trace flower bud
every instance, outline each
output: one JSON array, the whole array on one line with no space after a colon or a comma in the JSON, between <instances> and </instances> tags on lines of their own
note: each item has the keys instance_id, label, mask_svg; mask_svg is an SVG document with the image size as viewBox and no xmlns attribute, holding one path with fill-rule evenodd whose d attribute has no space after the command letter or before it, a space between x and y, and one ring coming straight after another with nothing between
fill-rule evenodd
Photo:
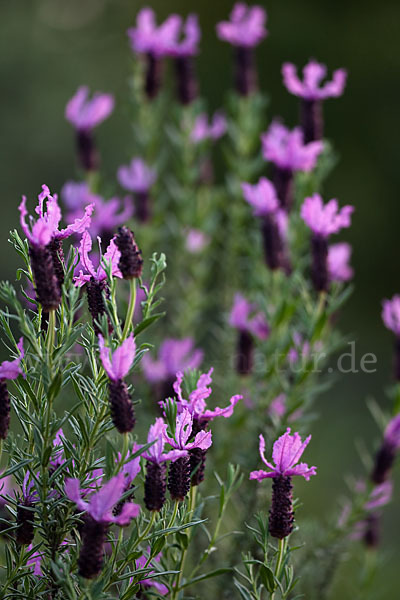
<instances>
[{"instance_id":1,"label":"flower bud","mask_svg":"<svg viewBox=\"0 0 400 600\"><path fill-rule=\"evenodd\" d=\"M126 226L118 228L118 233L115 239L115 243L121 254L118 266L124 279L131 279L140 277L142 273L143 263L141 252L136 244L133 232Z\"/></svg>"},{"instance_id":2,"label":"flower bud","mask_svg":"<svg viewBox=\"0 0 400 600\"><path fill-rule=\"evenodd\" d=\"M166 497L166 463L155 463L147 460L146 467L146 472L144 488L145 488L144 501L146 508L150 511L160 511L165 503Z\"/></svg>"},{"instance_id":3,"label":"flower bud","mask_svg":"<svg viewBox=\"0 0 400 600\"><path fill-rule=\"evenodd\" d=\"M282 539L288 536L293 530L294 517L292 501L292 487L291 478L287 476L273 477L272 496L272 504L269 513L269 532L274 538Z\"/></svg>"},{"instance_id":4,"label":"flower bud","mask_svg":"<svg viewBox=\"0 0 400 600\"><path fill-rule=\"evenodd\" d=\"M168 489L173 500L183 501L190 490L191 475L190 462L189 456L184 456L171 463L169 470L168 481Z\"/></svg>"}]
</instances>

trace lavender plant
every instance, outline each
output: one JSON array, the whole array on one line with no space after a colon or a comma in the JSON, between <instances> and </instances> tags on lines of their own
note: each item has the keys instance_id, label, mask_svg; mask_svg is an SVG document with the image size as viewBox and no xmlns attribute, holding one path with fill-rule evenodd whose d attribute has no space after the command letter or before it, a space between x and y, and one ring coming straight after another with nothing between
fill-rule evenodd
<instances>
[{"instance_id":1,"label":"lavender plant","mask_svg":"<svg viewBox=\"0 0 400 600\"><path fill-rule=\"evenodd\" d=\"M299 81L294 64L286 63L282 70L285 87L301 99L300 125L291 129L266 115L267 97L258 85L254 48L267 36L265 9L237 2L228 20L217 24L217 37L233 45L234 84L224 107L211 118L196 75L196 60L202 35L197 17L172 15L159 26L152 8L142 9L128 35L135 58L131 83L132 153L117 170L115 183L104 181L93 129L111 114L116 104L111 94L96 93L90 101L87 87L81 87L67 104L65 116L75 129L80 180L66 182L61 192L66 228L59 229L63 216L57 197L44 184L35 209L37 219L28 218L25 196L19 207L22 233L11 231L10 241L21 261L15 286L6 281L0 285L2 337L13 360L0 364L0 398L2 582L1 598L42 598L81 600L169 597L173 600L226 594L248 600L331 597L335 577L357 540L363 540L366 550L358 588L368 597L373 571L370 553L377 551L380 515L392 492L391 476L399 446L399 297L384 302L384 324L397 335L393 414L375 413L384 435L363 479L352 479L341 515L321 523L308 523L299 500L293 496L293 476L316 476L316 467L298 462L311 438L315 401L333 382L324 368L346 341L336 327L337 315L351 292L351 247L343 241L330 245L330 236L351 225L353 206L322 200L322 184L336 160L332 145L323 136L322 100L343 94L347 73L341 68L323 85L326 67L311 60ZM251 480L273 479L271 498ZM173 61L173 90L171 94L166 61ZM261 459L269 470L257 470L257 438ZM132 195L118 197L118 185ZM319 464L310 445L309 459ZM310 483L318 492L318 477ZM91 252L97 238L98 254ZM264 456L272 450L272 463Z\"/></svg>"}]
</instances>

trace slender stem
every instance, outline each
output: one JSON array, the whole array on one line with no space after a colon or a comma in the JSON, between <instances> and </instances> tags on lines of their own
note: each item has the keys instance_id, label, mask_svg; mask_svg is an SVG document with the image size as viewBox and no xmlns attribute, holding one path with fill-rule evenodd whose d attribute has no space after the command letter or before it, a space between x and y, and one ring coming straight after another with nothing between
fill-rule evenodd
<instances>
[{"instance_id":1,"label":"slender stem","mask_svg":"<svg viewBox=\"0 0 400 600\"><path fill-rule=\"evenodd\" d=\"M130 295L128 307L125 322L123 331L121 339L121 342L125 340L128 335L132 322L135 308L136 300L136 278L132 278L130 281Z\"/></svg>"},{"instance_id":2,"label":"slender stem","mask_svg":"<svg viewBox=\"0 0 400 600\"><path fill-rule=\"evenodd\" d=\"M279 579L281 573L282 567L286 552L286 546L287 538L284 538L279 540L278 549L278 553L274 572L275 576Z\"/></svg>"},{"instance_id":3,"label":"slender stem","mask_svg":"<svg viewBox=\"0 0 400 600\"><path fill-rule=\"evenodd\" d=\"M116 472L118 473L124 464L126 460L128 452L130 438L128 433L124 433L126 434L123 434L123 447L121 455L121 459L118 464L117 467Z\"/></svg>"},{"instance_id":4,"label":"slender stem","mask_svg":"<svg viewBox=\"0 0 400 600\"><path fill-rule=\"evenodd\" d=\"M177 514L180 501L176 500L174 505L174 509L171 517L169 522L167 526L167 529L171 528L173 525L175 521Z\"/></svg>"},{"instance_id":5,"label":"slender stem","mask_svg":"<svg viewBox=\"0 0 400 600\"><path fill-rule=\"evenodd\" d=\"M55 337L56 317L55 311L54 309L49 312L49 317L47 337L47 351L49 363L51 366L52 358L52 354L54 346Z\"/></svg>"},{"instance_id":6,"label":"slender stem","mask_svg":"<svg viewBox=\"0 0 400 600\"><path fill-rule=\"evenodd\" d=\"M190 530L188 534L189 540L187 546L181 552L181 557L179 565L179 572L177 576L176 583L173 590L172 600L176 599L179 592L182 579L184 573L184 569L189 546L192 533ZM194 511L196 503L196 498L197 486L191 486L190 491L188 509L188 513L191 519L191 513Z\"/></svg>"}]
</instances>

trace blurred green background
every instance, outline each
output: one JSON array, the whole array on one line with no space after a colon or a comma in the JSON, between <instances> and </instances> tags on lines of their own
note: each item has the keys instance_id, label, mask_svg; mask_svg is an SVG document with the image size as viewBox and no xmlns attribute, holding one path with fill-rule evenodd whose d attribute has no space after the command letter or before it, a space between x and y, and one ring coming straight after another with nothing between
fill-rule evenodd
<instances>
[{"instance_id":1,"label":"blurred green background","mask_svg":"<svg viewBox=\"0 0 400 600\"><path fill-rule=\"evenodd\" d=\"M390 406L383 391L390 381L391 369L392 336L381 326L380 299L400 290L397 244L400 212L398 194L400 180L398 139L400 126L399 103L400 43L399 39L400 3L394 0L372 1L271 0L267 4L269 37L258 50L261 85L270 95L270 116L281 115L289 125L297 122L298 103L282 86L280 68L283 61L290 60L302 66L311 56L326 63L330 69L343 66L350 72L345 97L325 103L326 130L340 156L340 162L326 184L324 195L356 206L353 227L344 236L353 243L356 291L341 317L341 330L352 332L358 359L366 352L375 352L378 361L376 374L345 374L332 391L320 399L321 420L314 429L314 439L307 458L319 466L320 494L313 493L312 484L298 486L308 514L317 513L323 518L335 507L332 497L345 488L344 475L361 470L356 441L362 439L370 446L377 440L378 432L365 403L366 396L373 396L384 409ZM75 164L73 132L63 117L65 103L83 82L94 89L115 92L120 109L98 130L98 138L106 177L114 177L117 166L128 158L129 136L126 103L131 56L125 32L133 24L136 11L144 5L132 0L3 0L0 4L0 104L1 158L0 162L2 205L0 228L1 278L15 279L16 259L7 242L8 231L17 225L17 207L22 193L34 198L43 182L57 192L67 178L75 177ZM203 92L213 110L222 104L231 80L230 47L216 39L214 24L227 16L233 4L232 0L166 0L150 0L160 19L173 12L198 12L203 32L198 70ZM398 595L390 581L400 559L400 550L398 541L400 480L398 475L394 501L384 515L385 568L378 579L375 598L394 598Z\"/></svg>"}]
</instances>

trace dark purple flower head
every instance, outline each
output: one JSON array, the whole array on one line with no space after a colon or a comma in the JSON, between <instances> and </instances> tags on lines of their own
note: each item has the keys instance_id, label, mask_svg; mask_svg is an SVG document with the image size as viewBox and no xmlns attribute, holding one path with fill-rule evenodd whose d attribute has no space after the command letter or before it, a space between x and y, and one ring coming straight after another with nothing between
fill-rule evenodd
<instances>
[{"instance_id":1,"label":"dark purple flower head","mask_svg":"<svg viewBox=\"0 0 400 600\"><path fill-rule=\"evenodd\" d=\"M138 582L141 585L145 587L154 587L158 594L163 595L167 595L169 591L167 587L163 584L159 583L155 578L149 578L150 575L154 574L153 570L147 574L146 578ZM161 558L161 552L148 563L148 558L144 555L136 559L136 569L138 570L153 566L154 562L160 562ZM147 549L147 553L150 557L151 550L149 546Z\"/></svg>"},{"instance_id":2,"label":"dark purple flower head","mask_svg":"<svg viewBox=\"0 0 400 600\"><path fill-rule=\"evenodd\" d=\"M98 523L106 524L114 522L123 526L128 525L133 518L137 517L140 511L139 505L129 502L125 503L119 516L114 516L112 510L115 505L119 502L121 497L125 490L126 484L126 476L124 472L121 472L111 479L98 491L91 494L88 501L82 499L82 493L79 480L71 478L66 480L65 487L66 496L75 503L80 511L84 511L93 518L92 519Z\"/></svg>"},{"instance_id":3,"label":"dark purple flower head","mask_svg":"<svg viewBox=\"0 0 400 600\"><path fill-rule=\"evenodd\" d=\"M81 269L78 276L74 278L75 284L78 287L83 286L93 278L95 281L100 282L105 281L107 277L106 273L101 263L96 270L89 256L89 253L92 248L92 240L90 235L86 230L81 239L79 249L80 261L80 265L84 267L86 274ZM120 257L120 252L114 242L112 239L102 259L111 263L112 271L113 276L121 278L122 276L118 268L118 265Z\"/></svg>"},{"instance_id":4,"label":"dark purple flower head","mask_svg":"<svg viewBox=\"0 0 400 600\"><path fill-rule=\"evenodd\" d=\"M99 92L96 92L91 100L89 100L89 90L87 86L83 86L78 89L76 93L69 101L66 106L65 113L65 117L78 131L86 131L91 130L107 118L112 113L114 106L114 99L112 95Z\"/></svg>"},{"instance_id":5,"label":"dark purple flower head","mask_svg":"<svg viewBox=\"0 0 400 600\"><path fill-rule=\"evenodd\" d=\"M156 172L147 165L143 159L136 157L132 159L129 165L124 165L119 167L117 175L118 181L123 188L136 193L144 193L149 191L156 179Z\"/></svg>"},{"instance_id":6,"label":"dark purple flower head","mask_svg":"<svg viewBox=\"0 0 400 600\"><path fill-rule=\"evenodd\" d=\"M235 294L234 303L230 314L229 323L231 326L241 331L247 331L261 340L265 340L269 334L269 326L264 316L260 311L251 317L250 315L257 309L256 305L247 301L243 295L239 294Z\"/></svg>"},{"instance_id":7,"label":"dark purple flower head","mask_svg":"<svg viewBox=\"0 0 400 600\"><path fill-rule=\"evenodd\" d=\"M24 357L23 338L21 337L18 342L17 347L19 351L19 356L12 361L3 361L0 365L0 380L12 380L16 379L21 374L25 379L25 375L21 368L21 362Z\"/></svg>"},{"instance_id":8,"label":"dark purple flower head","mask_svg":"<svg viewBox=\"0 0 400 600\"><path fill-rule=\"evenodd\" d=\"M261 459L266 465L271 470L267 472L263 470L250 472L250 480L261 480L265 478L290 477L297 475L302 476L308 481L312 475L316 475L316 467L310 467L305 463L297 464L311 438L310 434L303 443L300 436L297 432L291 436L291 430L289 427L286 432L274 443L272 457L274 464L269 463L265 457L265 441L262 435L259 436L259 448Z\"/></svg>"},{"instance_id":9,"label":"dark purple flower head","mask_svg":"<svg viewBox=\"0 0 400 600\"><path fill-rule=\"evenodd\" d=\"M222 111L216 111L213 116L210 122L209 121L207 113L200 113L195 120L193 128L191 132L191 140L196 144L206 140L211 140L215 141L222 137L227 132L227 121L225 115Z\"/></svg>"},{"instance_id":10,"label":"dark purple flower head","mask_svg":"<svg viewBox=\"0 0 400 600\"><path fill-rule=\"evenodd\" d=\"M177 15L172 15L167 18L163 24L157 27L154 11L150 8L146 7L139 11L136 21L136 27L128 29L127 33L130 39L133 51L139 53L151 54L157 57L162 57L168 55L169 49L174 43L178 35L181 24L181 18Z\"/></svg>"},{"instance_id":11,"label":"dark purple flower head","mask_svg":"<svg viewBox=\"0 0 400 600\"><path fill-rule=\"evenodd\" d=\"M105 344L103 336L100 333L99 338L100 357L104 368L109 378L113 381L117 381L125 378L132 366L135 357L136 349L136 345L133 334L126 338L118 348L112 353L110 359L110 350Z\"/></svg>"},{"instance_id":12,"label":"dark purple flower head","mask_svg":"<svg viewBox=\"0 0 400 600\"><path fill-rule=\"evenodd\" d=\"M319 194L315 194L305 199L301 208L301 216L303 220L313 233L321 237L326 238L332 234L337 233L343 228L348 228L351 224L351 215L355 209L352 205L347 205L340 209L336 199L332 199L324 206L322 198Z\"/></svg>"},{"instance_id":13,"label":"dark purple flower head","mask_svg":"<svg viewBox=\"0 0 400 600\"><path fill-rule=\"evenodd\" d=\"M253 47L259 44L265 38L268 33L265 26L267 16L265 9L257 5L249 7L244 3L239 2L235 4L230 15L230 21L224 21L217 24L217 35L221 40L226 41L235 46L244 47Z\"/></svg>"},{"instance_id":14,"label":"dark purple flower head","mask_svg":"<svg viewBox=\"0 0 400 600\"><path fill-rule=\"evenodd\" d=\"M61 240L78 233L82 233L91 225L91 215L94 209L94 203L90 204L85 207L83 217L77 218L65 229L59 230L59 224L62 217L61 210L58 204L57 195L51 195L49 188L43 184L41 193L38 197L39 201L35 211L38 215L36 222L30 216L30 228L26 222L26 217L28 214L26 207L26 197L23 196L22 201L19 207L21 226L31 245L38 247L46 246L53 240ZM44 204L46 199L46 211Z\"/></svg>"},{"instance_id":15,"label":"dark purple flower head","mask_svg":"<svg viewBox=\"0 0 400 600\"><path fill-rule=\"evenodd\" d=\"M351 245L345 242L341 242L330 246L329 245L327 259L329 276L331 281L345 282L353 278L354 272L352 268L349 264L352 250Z\"/></svg>"},{"instance_id":16,"label":"dark purple flower head","mask_svg":"<svg viewBox=\"0 0 400 600\"><path fill-rule=\"evenodd\" d=\"M398 414L394 417L393 417L386 427L384 435L384 441L396 450L400 450L400 414Z\"/></svg>"},{"instance_id":17,"label":"dark purple flower head","mask_svg":"<svg viewBox=\"0 0 400 600\"><path fill-rule=\"evenodd\" d=\"M323 144L320 140L304 144L303 139L303 134L301 128L296 128L291 131L282 124L275 120L270 126L267 132L261 136L263 155L266 160L273 162L278 168L294 171L300 171L309 172L315 167L318 157L323 150Z\"/></svg>"},{"instance_id":18,"label":"dark purple flower head","mask_svg":"<svg viewBox=\"0 0 400 600\"><path fill-rule=\"evenodd\" d=\"M332 80L321 85L322 79L326 77L327 70L326 66L313 60L311 60L303 69L303 82L298 78L297 69L293 63L283 63L282 72L284 84L289 92L306 100L323 100L332 97L337 97L343 94L347 76L346 70L340 69L334 71Z\"/></svg>"},{"instance_id":19,"label":"dark purple flower head","mask_svg":"<svg viewBox=\"0 0 400 600\"><path fill-rule=\"evenodd\" d=\"M188 409L184 408L177 416L176 421L175 433L173 438L169 436L165 430L163 433L164 440L171 445L175 449L188 451L195 448L198 448L202 450L206 450L212 445L212 435L210 431L202 431L198 432L193 441L189 442L192 433L193 423L193 417Z\"/></svg>"},{"instance_id":20,"label":"dark purple flower head","mask_svg":"<svg viewBox=\"0 0 400 600\"><path fill-rule=\"evenodd\" d=\"M203 351L194 347L194 340L188 337L181 340L168 338L161 344L159 352L159 358L155 361L147 354L144 355L141 363L147 380L152 383L163 381L171 377L175 378L177 372L189 369L195 369L199 367L203 359Z\"/></svg>"},{"instance_id":21,"label":"dark purple flower head","mask_svg":"<svg viewBox=\"0 0 400 600\"><path fill-rule=\"evenodd\" d=\"M396 295L390 300L384 299L381 306L383 306L382 313L382 319L386 327L398 336L400 336L400 295Z\"/></svg>"},{"instance_id":22,"label":"dark purple flower head","mask_svg":"<svg viewBox=\"0 0 400 600\"><path fill-rule=\"evenodd\" d=\"M168 452L164 452L166 437L167 426L163 419L160 417L156 419L154 424L150 426L147 438L147 443L155 442L141 455L147 460L155 464L160 464L170 460L174 461L183 456L186 456L187 452L183 450L176 449Z\"/></svg>"},{"instance_id":23,"label":"dark purple flower head","mask_svg":"<svg viewBox=\"0 0 400 600\"><path fill-rule=\"evenodd\" d=\"M175 36L169 40L167 51L168 55L174 57L184 57L197 55L199 51L198 47L201 37L201 31L198 22L197 15L190 14L184 23L181 17L173 15L169 18L175 17L179 23L179 27L175 31ZM181 28L183 36L181 40L180 38Z\"/></svg>"},{"instance_id":24,"label":"dark purple flower head","mask_svg":"<svg viewBox=\"0 0 400 600\"><path fill-rule=\"evenodd\" d=\"M234 406L244 396L240 395L235 395L231 397L229 405L224 408L217 407L213 410L207 410L206 400L212 394L212 390L210 386L212 382L211 376L214 368L211 368L208 373L204 373L199 377L196 388L189 394L188 400L183 398L182 385L184 375L181 371L177 373L177 379L173 386L177 397L178 412L180 412L185 409L189 411L193 418L199 421L209 421L219 416L227 418L233 415Z\"/></svg>"}]
</instances>

